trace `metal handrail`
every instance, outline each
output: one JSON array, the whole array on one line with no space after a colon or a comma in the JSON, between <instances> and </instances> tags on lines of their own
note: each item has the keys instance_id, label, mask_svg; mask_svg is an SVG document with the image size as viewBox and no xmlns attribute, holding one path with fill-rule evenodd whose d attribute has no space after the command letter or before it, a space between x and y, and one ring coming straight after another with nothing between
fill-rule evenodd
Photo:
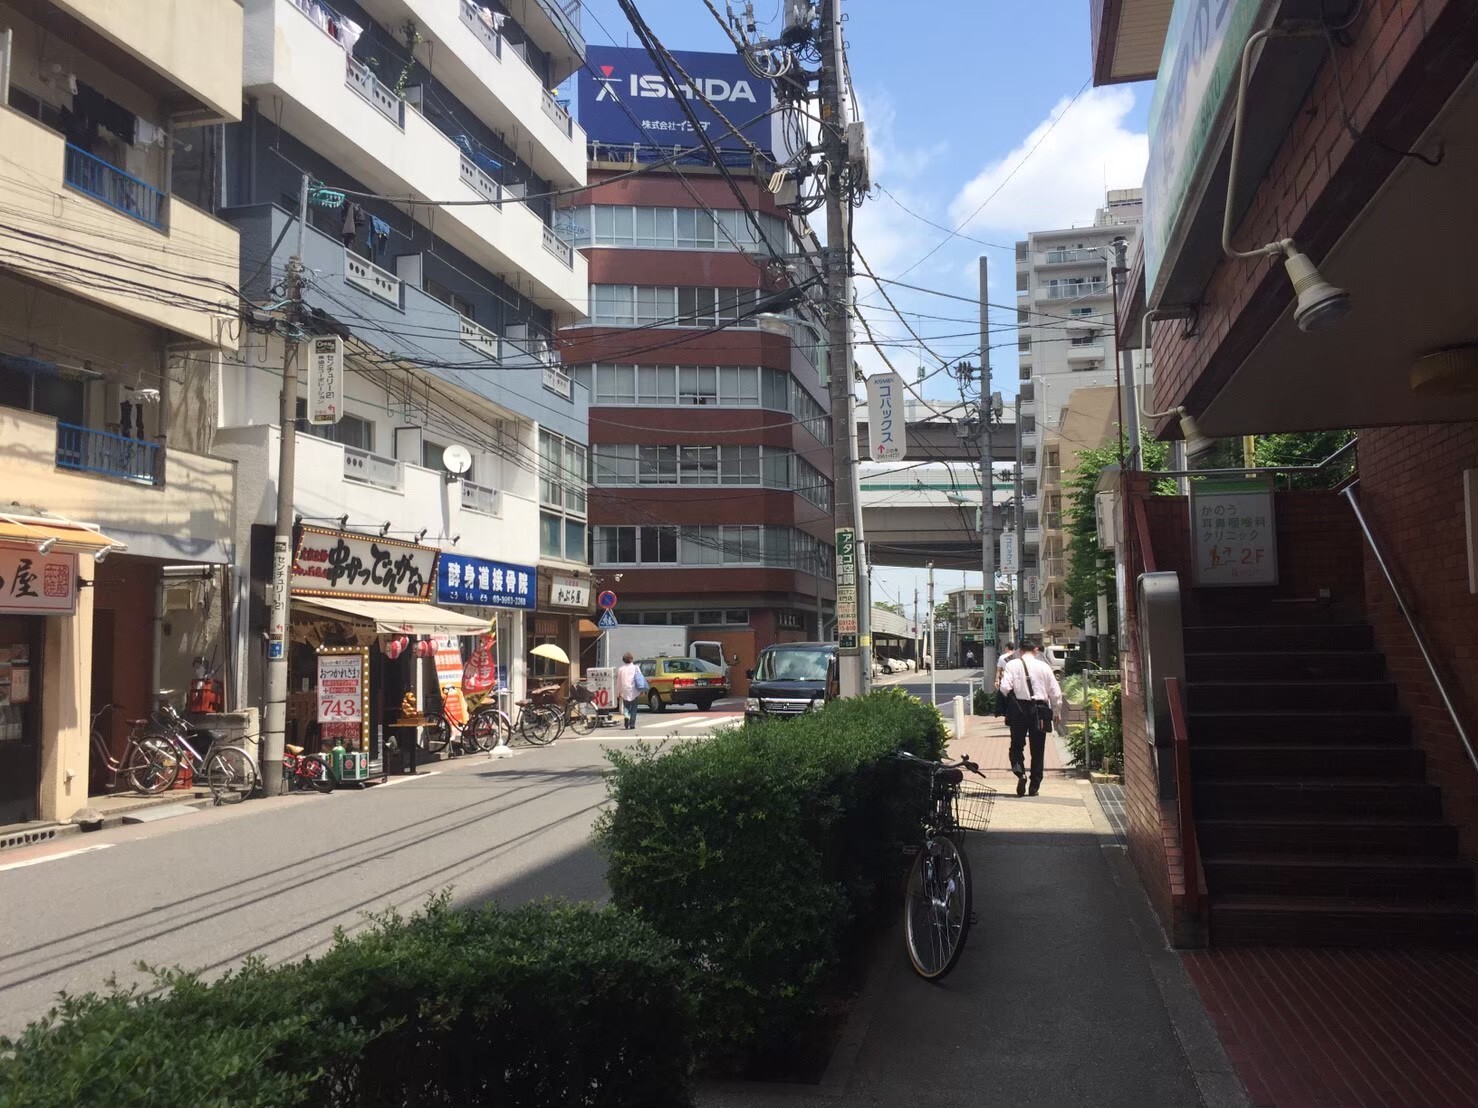
<instances>
[{"instance_id":1,"label":"metal handrail","mask_svg":"<svg viewBox=\"0 0 1478 1108\"><path fill-rule=\"evenodd\" d=\"M1252 474L1285 474L1321 471L1334 462L1347 452L1357 447L1359 440L1357 436L1336 450L1320 462L1308 465L1252 467L1234 467L1201 469L1157 470L1153 471L1156 476L1165 477L1227 476L1238 476Z\"/></svg>"},{"instance_id":2,"label":"metal handrail","mask_svg":"<svg viewBox=\"0 0 1478 1108\"><path fill-rule=\"evenodd\" d=\"M1179 678L1169 677L1164 680L1172 723L1177 792L1177 808L1180 830L1183 872L1185 882L1187 911L1193 915L1198 914L1204 890L1204 879L1192 804L1188 731Z\"/></svg>"},{"instance_id":3,"label":"metal handrail","mask_svg":"<svg viewBox=\"0 0 1478 1108\"><path fill-rule=\"evenodd\" d=\"M1478 758L1434 660L1387 562L1369 526L1356 498L1354 485L1344 489L1340 494L1349 501L1360 528L1410 630L1471 763L1478 771Z\"/></svg>"}]
</instances>

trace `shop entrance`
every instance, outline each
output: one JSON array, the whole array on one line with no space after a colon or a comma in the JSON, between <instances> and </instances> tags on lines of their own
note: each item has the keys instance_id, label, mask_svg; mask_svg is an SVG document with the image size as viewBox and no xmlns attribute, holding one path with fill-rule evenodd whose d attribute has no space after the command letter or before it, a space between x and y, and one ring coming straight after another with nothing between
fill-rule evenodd
<instances>
[{"instance_id":1,"label":"shop entrance","mask_svg":"<svg viewBox=\"0 0 1478 1108\"><path fill-rule=\"evenodd\" d=\"M37 819L40 782L39 691L38 673L41 617L0 616L0 825L30 821Z\"/></svg>"}]
</instances>

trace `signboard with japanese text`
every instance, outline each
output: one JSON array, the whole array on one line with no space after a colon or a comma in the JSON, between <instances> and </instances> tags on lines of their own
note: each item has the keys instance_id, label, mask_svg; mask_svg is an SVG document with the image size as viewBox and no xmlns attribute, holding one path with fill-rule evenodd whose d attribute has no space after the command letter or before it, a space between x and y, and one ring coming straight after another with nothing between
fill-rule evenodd
<instances>
[{"instance_id":1,"label":"signboard with japanese text","mask_svg":"<svg viewBox=\"0 0 1478 1108\"><path fill-rule=\"evenodd\" d=\"M401 541L303 526L302 535L292 567L291 590L294 595L313 596L343 596L396 601L425 601L430 600L437 554L435 549Z\"/></svg>"},{"instance_id":2,"label":"signboard with japanese text","mask_svg":"<svg viewBox=\"0 0 1478 1108\"><path fill-rule=\"evenodd\" d=\"M675 50L671 53L697 89L682 85L675 93L644 48L588 46L586 64L578 76L578 118L591 143L630 147L698 147L700 140L678 97L682 98L698 120L703 132L720 151L745 151L745 138L767 152L774 150L778 116L769 115L775 100L771 82L755 75L735 52L702 52ZM699 97L698 92L728 118L724 123ZM743 137L729 132L735 124Z\"/></svg>"},{"instance_id":3,"label":"signboard with japanese text","mask_svg":"<svg viewBox=\"0 0 1478 1108\"><path fill-rule=\"evenodd\" d=\"M436 600L443 604L532 610L537 605L537 571L535 567L497 562L471 556L442 552L436 575Z\"/></svg>"},{"instance_id":4,"label":"signboard with japanese text","mask_svg":"<svg viewBox=\"0 0 1478 1108\"><path fill-rule=\"evenodd\" d=\"M309 342L307 415L309 423L319 425L339 423L344 413L343 339L339 336L314 337Z\"/></svg>"},{"instance_id":5,"label":"signboard with japanese text","mask_svg":"<svg viewBox=\"0 0 1478 1108\"><path fill-rule=\"evenodd\" d=\"M1035 604L1040 602L1040 576L1037 574L1031 574L1026 576L1025 581L1025 592L1028 603Z\"/></svg>"},{"instance_id":6,"label":"signboard with japanese text","mask_svg":"<svg viewBox=\"0 0 1478 1108\"><path fill-rule=\"evenodd\" d=\"M573 576L554 574L550 578L550 594L549 601L552 606L588 610L590 603L590 581Z\"/></svg>"},{"instance_id":7,"label":"signboard with japanese text","mask_svg":"<svg viewBox=\"0 0 1478 1108\"><path fill-rule=\"evenodd\" d=\"M583 671L584 682L591 693L593 705L598 712L612 712L617 706L615 691L615 675L616 671L614 667L591 667Z\"/></svg>"},{"instance_id":8,"label":"signboard with japanese text","mask_svg":"<svg viewBox=\"0 0 1478 1108\"><path fill-rule=\"evenodd\" d=\"M839 644L843 649L855 649L858 644L857 552L855 530L851 528L837 528L835 534L837 629Z\"/></svg>"},{"instance_id":9,"label":"signboard with japanese text","mask_svg":"<svg viewBox=\"0 0 1478 1108\"><path fill-rule=\"evenodd\" d=\"M872 460L878 462L902 461L906 455L906 424L904 416L905 385L901 376L895 373L872 374L867 379L867 391L869 438Z\"/></svg>"},{"instance_id":10,"label":"signboard with japanese text","mask_svg":"<svg viewBox=\"0 0 1478 1108\"><path fill-rule=\"evenodd\" d=\"M1204 480L1192 482L1189 501L1195 557L1193 583L1198 586L1265 586L1278 584L1278 576L1274 492L1271 479Z\"/></svg>"},{"instance_id":11,"label":"signboard with japanese text","mask_svg":"<svg viewBox=\"0 0 1478 1108\"><path fill-rule=\"evenodd\" d=\"M325 647L318 648L316 701L321 741L326 748L338 742L348 753L356 755L355 769L342 775L341 780L362 778L379 768L378 753L370 749L369 652L363 647Z\"/></svg>"},{"instance_id":12,"label":"signboard with japanese text","mask_svg":"<svg viewBox=\"0 0 1478 1108\"><path fill-rule=\"evenodd\" d=\"M39 553L32 548L0 547L0 613L15 614L71 614L75 609L77 593L77 559L74 553Z\"/></svg>"},{"instance_id":13,"label":"signboard with japanese text","mask_svg":"<svg viewBox=\"0 0 1478 1108\"><path fill-rule=\"evenodd\" d=\"M1000 536L999 571L1005 574L1015 574L1018 570L1016 536L1014 532L1005 532Z\"/></svg>"},{"instance_id":14,"label":"signboard with japanese text","mask_svg":"<svg viewBox=\"0 0 1478 1108\"><path fill-rule=\"evenodd\" d=\"M363 719L363 656L357 653L327 654L318 656L317 717L320 723L361 723Z\"/></svg>"}]
</instances>

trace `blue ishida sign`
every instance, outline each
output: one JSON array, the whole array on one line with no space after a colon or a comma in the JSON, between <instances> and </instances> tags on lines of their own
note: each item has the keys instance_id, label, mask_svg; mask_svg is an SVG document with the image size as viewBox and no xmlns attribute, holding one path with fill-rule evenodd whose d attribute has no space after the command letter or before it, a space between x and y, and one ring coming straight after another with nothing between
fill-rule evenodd
<instances>
[{"instance_id":1,"label":"blue ishida sign","mask_svg":"<svg viewBox=\"0 0 1478 1108\"><path fill-rule=\"evenodd\" d=\"M578 75L578 118L590 141L620 146L651 145L691 147L700 144L696 131L666 81L643 48L588 47L588 64ZM733 124L761 150L772 152L775 116L767 114L775 102L770 80L754 75L736 53L673 51L673 55L698 89L729 121L723 123L688 86L679 90L712 141L721 150L747 149L737 134L726 133Z\"/></svg>"},{"instance_id":2,"label":"blue ishida sign","mask_svg":"<svg viewBox=\"0 0 1478 1108\"><path fill-rule=\"evenodd\" d=\"M537 571L534 567L501 563L442 551L439 558L436 575L436 598L439 603L486 607L531 609L535 607L537 587Z\"/></svg>"}]
</instances>

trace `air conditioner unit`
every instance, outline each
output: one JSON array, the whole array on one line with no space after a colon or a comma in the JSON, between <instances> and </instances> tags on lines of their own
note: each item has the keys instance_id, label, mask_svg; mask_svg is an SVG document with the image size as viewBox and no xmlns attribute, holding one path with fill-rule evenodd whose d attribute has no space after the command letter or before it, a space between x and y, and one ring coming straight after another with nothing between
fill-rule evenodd
<instances>
[{"instance_id":1,"label":"air conditioner unit","mask_svg":"<svg viewBox=\"0 0 1478 1108\"><path fill-rule=\"evenodd\" d=\"M1119 498L1115 491L1100 491L1095 494L1095 521L1098 543L1100 550L1116 550L1120 542Z\"/></svg>"}]
</instances>

